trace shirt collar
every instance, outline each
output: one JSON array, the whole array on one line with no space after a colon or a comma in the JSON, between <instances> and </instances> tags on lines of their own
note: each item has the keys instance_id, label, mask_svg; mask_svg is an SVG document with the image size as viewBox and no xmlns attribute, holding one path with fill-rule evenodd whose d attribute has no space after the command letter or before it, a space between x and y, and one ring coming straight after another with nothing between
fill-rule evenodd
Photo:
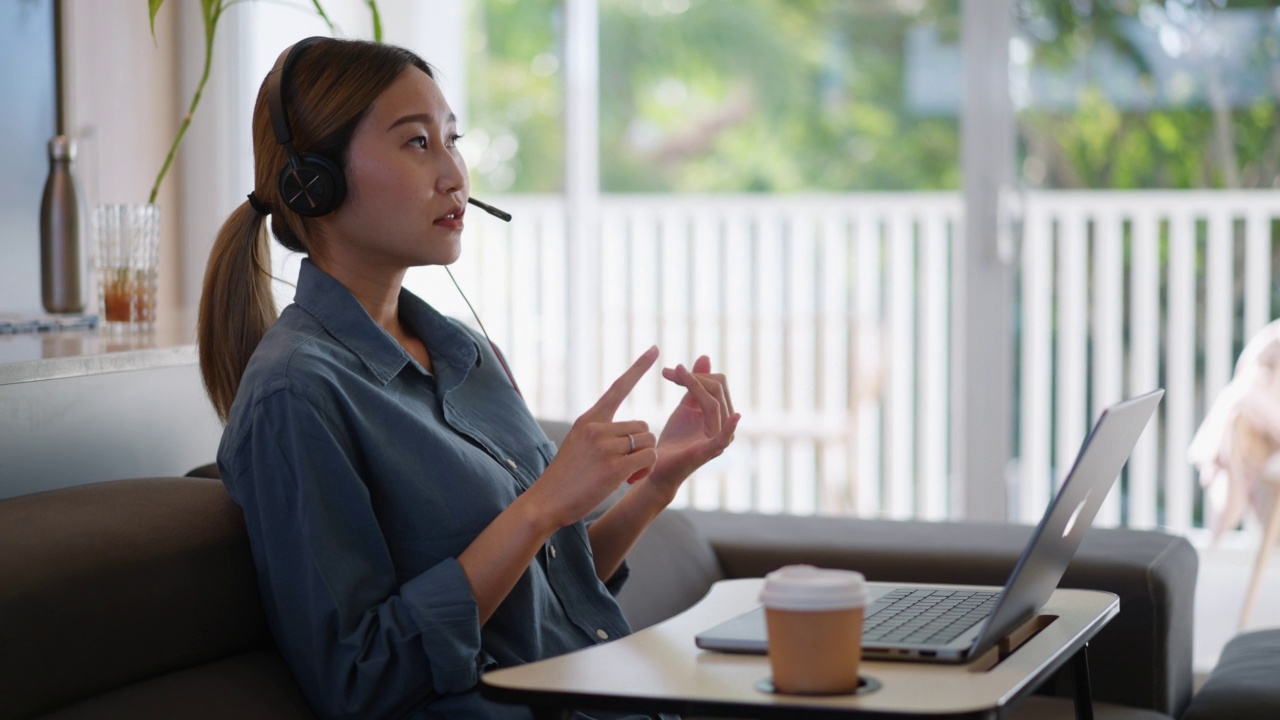
<instances>
[{"instance_id":1,"label":"shirt collar","mask_svg":"<svg viewBox=\"0 0 1280 720\"><path fill-rule=\"evenodd\" d=\"M477 341L458 324L445 316L408 290L401 288L399 299L399 310L402 321L427 345L430 353L438 389L442 394L460 385L472 367L480 366L482 355Z\"/></svg>"},{"instance_id":2,"label":"shirt collar","mask_svg":"<svg viewBox=\"0 0 1280 720\"><path fill-rule=\"evenodd\" d=\"M359 358L379 381L385 385L409 364L422 369L393 337L377 324L345 286L316 266L307 258L302 259L294 301L299 307L311 315L340 343ZM450 387L460 384L469 369L478 363L480 352L473 338L411 292L401 287L399 301L400 317L430 350L438 379L443 384L447 377Z\"/></svg>"}]
</instances>

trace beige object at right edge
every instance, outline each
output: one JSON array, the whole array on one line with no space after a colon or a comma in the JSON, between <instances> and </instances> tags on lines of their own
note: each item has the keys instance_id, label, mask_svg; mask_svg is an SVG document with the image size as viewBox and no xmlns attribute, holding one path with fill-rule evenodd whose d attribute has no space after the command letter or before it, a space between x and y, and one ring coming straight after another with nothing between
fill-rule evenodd
<instances>
[{"instance_id":1,"label":"beige object at right edge","mask_svg":"<svg viewBox=\"0 0 1280 720\"><path fill-rule=\"evenodd\" d=\"M868 598L864 576L857 572L819 568L808 565L791 565L767 574L760 598L766 612L769 658L775 692L790 694L838 694L855 692L859 683L858 669L861 651L861 638L864 610Z\"/></svg>"}]
</instances>

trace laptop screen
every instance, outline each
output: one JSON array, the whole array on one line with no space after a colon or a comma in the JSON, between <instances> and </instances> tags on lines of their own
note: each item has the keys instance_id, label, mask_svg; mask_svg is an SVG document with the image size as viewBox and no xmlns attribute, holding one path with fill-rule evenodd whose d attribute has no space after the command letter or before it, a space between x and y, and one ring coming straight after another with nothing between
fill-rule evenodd
<instances>
[{"instance_id":1,"label":"laptop screen","mask_svg":"<svg viewBox=\"0 0 1280 720\"><path fill-rule=\"evenodd\" d=\"M1073 466L1033 534L1034 540L1027 546L1011 574L1004 593L973 644L975 648L984 647L1006 635L1034 614L1051 596L1142 433L1165 392L1159 389L1119 403L1104 410L1085 440Z\"/></svg>"}]
</instances>

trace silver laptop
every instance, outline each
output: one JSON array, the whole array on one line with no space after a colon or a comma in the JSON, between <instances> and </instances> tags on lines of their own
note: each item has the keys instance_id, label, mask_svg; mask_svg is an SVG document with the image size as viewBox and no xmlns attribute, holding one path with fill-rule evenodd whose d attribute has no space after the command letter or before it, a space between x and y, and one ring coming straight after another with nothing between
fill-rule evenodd
<instances>
[{"instance_id":1,"label":"silver laptop","mask_svg":"<svg viewBox=\"0 0 1280 720\"><path fill-rule=\"evenodd\" d=\"M1165 392L1159 389L1114 405L1103 411L1083 444L1073 466L1047 510L1003 588L959 588L951 586L872 584L872 602L864 619L863 656L867 658L963 663L980 655L1035 615L1050 597ZM760 607L697 634L696 645L705 649L732 652L766 653L767 647L764 613Z\"/></svg>"}]
</instances>

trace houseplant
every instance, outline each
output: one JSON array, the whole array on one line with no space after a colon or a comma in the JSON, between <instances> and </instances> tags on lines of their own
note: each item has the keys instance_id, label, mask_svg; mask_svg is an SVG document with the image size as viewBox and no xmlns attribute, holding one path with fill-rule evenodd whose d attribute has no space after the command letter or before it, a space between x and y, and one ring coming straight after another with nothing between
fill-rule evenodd
<instances>
[{"instance_id":1,"label":"houseplant","mask_svg":"<svg viewBox=\"0 0 1280 720\"><path fill-rule=\"evenodd\" d=\"M178 149L198 106L212 67L214 41L218 23L224 12L231 7L247 0L199 0L202 14L205 45L203 66L201 77L164 162L151 189L148 202L154 205L161 184L175 157ZM376 0L364 0L372 15L374 40L378 42L382 40L381 19ZM148 0L150 25L153 38L155 34L155 17L165 0ZM337 30L335 26L319 0L312 0L313 7L332 32Z\"/></svg>"},{"instance_id":2,"label":"houseplant","mask_svg":"<svg viewBox=\"0 0 1280 720\"><path fill-rule=\"evenodd\" d=\"M155 321L160 221L159 207L156 203L161 185L174 160L200 101L212 69L215 37L219 21L228 9L247 0L199 0L203 27L204 55L200 79L145 203L106 205L95 208L93 220L99 289L99 306L104 325L113 330L149 329ZM376 0L364 0L372 15L374 40L380 42L382 37L381 21ZM150 29L154 39L156 17L164 0L148 0ZM311 6L333 33L336 27L319 0L312 0Z\"/></svg>"}]
</instances>

